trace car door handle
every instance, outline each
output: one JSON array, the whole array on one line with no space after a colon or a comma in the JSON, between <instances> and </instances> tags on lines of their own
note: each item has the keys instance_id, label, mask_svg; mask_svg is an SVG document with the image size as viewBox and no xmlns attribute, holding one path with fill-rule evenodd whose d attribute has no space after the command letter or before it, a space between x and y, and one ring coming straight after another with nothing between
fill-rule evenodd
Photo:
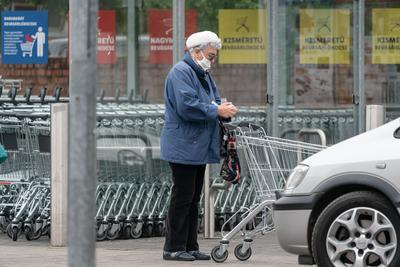
<instances>
[{"instance_id":1,"label":"car door handle","mask_svg":"<svg viewBox=\"0 0 400 267\"><path fill-rule=\"evenodd\" d=\"M386 163L377 163L376 166L377 169L385 169L386 167Z\"/></svg>"}]
</instances>

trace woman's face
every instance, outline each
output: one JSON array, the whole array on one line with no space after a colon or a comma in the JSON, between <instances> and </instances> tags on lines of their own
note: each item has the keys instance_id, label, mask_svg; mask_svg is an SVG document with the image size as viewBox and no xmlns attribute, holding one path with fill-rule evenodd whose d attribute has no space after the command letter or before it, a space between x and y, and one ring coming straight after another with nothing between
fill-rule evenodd
<instances>
[{"instance_id":1,"label":"woman's face","mask_svg":"<svg viewBox=\"0 0 400 267\"><path fill-rule=\"evenodd\" d=\"M205 57L212 62L215 62L217 57L217 49L215 47L209 46L207 48L202 51L198 49L195 55L197 60L202 60L204 55L204 57Z\"/></svg>"}]
</instances>

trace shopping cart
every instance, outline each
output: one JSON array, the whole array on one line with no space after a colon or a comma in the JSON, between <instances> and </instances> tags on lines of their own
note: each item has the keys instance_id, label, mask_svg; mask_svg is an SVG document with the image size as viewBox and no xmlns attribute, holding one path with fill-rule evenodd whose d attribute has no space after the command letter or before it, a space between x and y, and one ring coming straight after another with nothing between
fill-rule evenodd
<instances>
[{"instance_id":1,"label":"shopping cart","mask_svg":"<svg viewBox=\"0 0 400 267\"><path fill-rule=\"evenodd\" d=\"M265 234L274 230L274 226L272 216L272 205L276 198L276 193L283 190L287 178L293 168L300 162L310 156L324 149L324 146L279 138L267 136L263 128L254 124L241 122L235 125L231 124L226 126L231 130L235 132L237 137L238 149L243 149L244 159L241 161L247 163L248 170L252 183L252 189L255 193L257 202L249 208L245 207L241 208L226 221L221 230L222 238L219 245L212 249L211 254L214 261L220 263L224 262L228 256L228 249L230 240L241 231L244 236L244 241L235 247L234 252L237 259L244 261L250 258L252 251L251 247L254 237L259 234ZM225 226L231 224L233 219L237 225L229 232L224 235ZM240 213L242 219L238 222L236 221Z\"/></svg>"},{"instance_id":2,"label":"shopping cart","mask_svg":"<svg viewBox=\"0 0 400 267\"><path fill-rule=\"evenodd\" d=\"M29 55L29 57L32 57L32 53L34 44L34 41L30 42L31 41L27 41L25 42L20 44L22 53L22 56L25 57L27 55Z\"/></svg>"}]
</instances>

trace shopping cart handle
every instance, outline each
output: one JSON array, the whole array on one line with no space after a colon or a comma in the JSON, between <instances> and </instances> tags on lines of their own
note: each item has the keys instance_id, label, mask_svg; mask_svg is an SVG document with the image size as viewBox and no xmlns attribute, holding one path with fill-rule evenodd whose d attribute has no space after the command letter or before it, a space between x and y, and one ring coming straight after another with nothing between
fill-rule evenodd
<instances>
[{"instance_id":1,"label":"shopping cart handle","mask_svg":"<svg viewBox=\"0 0 400 267\"><path fill-rule=\"evenodd\" d=\"M234 122L224 123L223 125L229 130L233 130L239 127L244 128L248 128L254 130L263 129L262 126L255 124L251 122L243 121L239 121L241 122Z\"/></svg>"},{"instance_id":2,"label":"shopping cart handle","mask_svg":"<svg viewBox=\"0 0 400 267\"><path fill-rule=\"evenodd\" d=\"M236 123L230 122L225 122L227 123L223 123L223 126L228 130L233 130L237 128L238 127Z\"/></svg>"}]
</instances>

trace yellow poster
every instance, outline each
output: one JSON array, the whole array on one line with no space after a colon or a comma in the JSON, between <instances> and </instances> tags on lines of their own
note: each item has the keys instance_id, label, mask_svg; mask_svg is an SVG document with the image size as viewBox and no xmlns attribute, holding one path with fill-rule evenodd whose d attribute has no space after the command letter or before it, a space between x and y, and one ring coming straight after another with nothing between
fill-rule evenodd
<instances>
[{"instance_id":1,"label":"yellow poster","mask_svg":"<svg viewBox=\"0 0 400 267\"><path fill-rule=\"evenodd\" d=\"M390 8L382 9L372 9L372 64L400 64L400 8Z\"/></svg>"},{"instance_id":2,"label":"yellow poster","mask_svg":"<svg viewBox=\"0 0 400 267\"><path fill-rule=\"evenodd\" d=\"M300 9L300 64L350 64L350 10L346 9Z\"/></svg>"},{"instance_id":3,"label":"yellow poster","mask_svg":"<svg viewBox=\"0 0 400 267\"><path fill-rule=\"evenodd\" d=\"M219 35L222 41L222 48L219 53L219 64L267 64L267 56L266 25L266 10L252 9L224 9L219 11Z\"/></svg>"}]
</instances>

